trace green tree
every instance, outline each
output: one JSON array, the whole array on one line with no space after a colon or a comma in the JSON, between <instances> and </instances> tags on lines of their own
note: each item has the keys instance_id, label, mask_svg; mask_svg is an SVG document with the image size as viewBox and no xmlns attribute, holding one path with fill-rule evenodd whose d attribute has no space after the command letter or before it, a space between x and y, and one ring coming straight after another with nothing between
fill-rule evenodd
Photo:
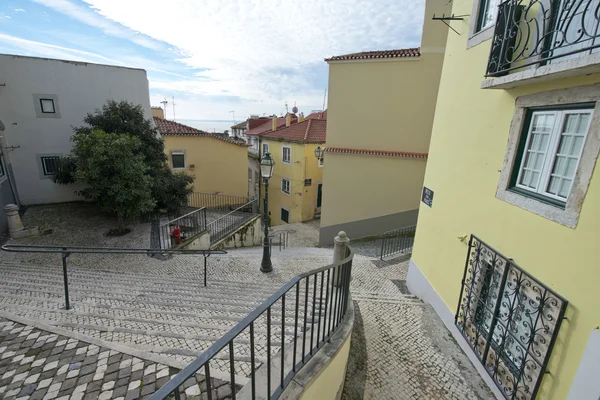
<instances>
[{"instance_id":1,"label":"green tree","mask_svg":"<svg viewBox=\"0 0 600 400\"><path fill-rule=\"evenodd\" d=\"M144 161L144 156L139 153L140 142L138 138L125 134L108 134L100 130L95 130L76 134L71 138L75 145L71 153L77 161L75 176L77 181L86 182L89 186L82 191L83 196L98 203L102 209L117 214L119 231L124 232L126 219L153 210L156 204L151 192L152 180L146 173L147 166Z\"/></svg>"},{"instance_id":2,"label":"green tree","mask_svg":"<svg viewBox=\"0 0 600 400\"><path fill-rule=\"evenodd\" d=\"M92 113L88 113L84 119L88 126L74 127L75 135L89 135L92 131L100 130L109 134L126 134L138 139L136 152L142 156L145 167L144 174L151 178L151 189L152 197L159 207L177 208L187 203L187 195L192 192L191 184L194 178L181 173L173 174L166 164L167 159L164 150L164 143L150 119L145 119L142 106L123 101L108 100L101 108ZM61 158L53 181L60 184L71 184L80 179L76 171L82 160L74 152L73 155Z\"/></svg>"}]
</instances>

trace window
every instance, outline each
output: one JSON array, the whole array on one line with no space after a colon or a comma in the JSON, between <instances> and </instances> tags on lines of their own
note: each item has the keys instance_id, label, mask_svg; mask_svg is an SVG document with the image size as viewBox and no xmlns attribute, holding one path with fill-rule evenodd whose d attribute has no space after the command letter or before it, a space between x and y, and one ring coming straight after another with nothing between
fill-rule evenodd
<instances>
[{"instance_id":1,"label":"window","mask_svg":"<svg viewBox=\"0 0 600 400\"><path fill-rule=\"evenodd\" d=\"M45 114L53 114L57 111L55 109L54 100L53 99L49 99L41 98L40 101L41 112Z\"/></svg>"},{"instance_id":2,"label":"window","mask_svg":"<svg viewBox=\"0 0 600 400\"><path fill-rule=\"evenodd\" d=\"M480 31L492 25L496 22L496 17L500 0L480 0L480 6L479 10L477 31Z\"/></svg>"},{"instance_id":3,"label":"window","mask_svg":"<svg viewBox=\"0 0 600 400\"><path fill-rule=\"evenodd\" d=\"M524 194L529 194L540 200L564 207L566 201L571 191L572 184L581 158L582 152L592 117L592 109L529 110L525 122L513 175L513 188Z\"/></svg>"},{"instance_id":4,"label":"window","mask_svg":"<svg viewBox=\"0 0 600 400\"><path fill-rule=\"evenodd\" d=\"M6 174L5 171L4 167L4 163L1 157L0 158L0 180L2 180L4 179Z\"/></svg>"},{"instance_id":5,"label":"window","mask_svg":"<svg viewBox=\"0 0 600 400\"><path fill-rule=\"evenodd\" d=\"M291 183L289 179L283 178L282 179L282 192L289 195L291 192Z\"/></svg>"},{"instance_id":6,"label":"window","mask_svg":"<svg viewBox=\"0 0 600 400\"><path fill-rule=\"evenodd\" d=\"M248 181L251 182L252 182L252 171L249 167L248 172Z\"/></svg>"},{"instance_id":7,"label":"window","mask_svg":"<svg viewBox=\"0 0 600 400\"><path fill-rule=\"evenodd\" d=\"M269 153L269 144L267 143L263 143L262 146L262 153L263 155L267 153Z\"/></svg>"},{"instance_id":8,"label":"window","mask_svg":"<svg viewBox=\"0 0 600 400\"><path fill-rule=\"evenodd\" d=\"M283 146L282 151L282 162L287 164L291 164L291 147L287 146Z\"/></svg>"},{"instance_id":9,"label":"window","mask_svg":"<svg viewBox=\"0 0 600 400\"><path fill-rule=\"evenodd\" d=\"M324 157L322 157L318 159L318 167L321 168L323 167L324 163Z\"/></svg>"},{"instance_id":10,"label":"window","mask_svg":"<svg viewBox=\"0 0 600 400\"><path fill-rule=\"evenodd\" d=\"M184 169L186 164L185 163L185 153L181 152L173 152L171 153L172 167L174 169Z\"/></svg>"},{"instance_id":11,"label":"window","mask_svg":"<svg viewBox=\"0 0 600 400\"><path fill-rule=\"evenodd\" d=\"M286 208L281 208L281 220L286 223L289 223L289 210L285 209Z\"/></svg>"},{"instance_id":12,"label":"window","mask_svg":"<svg viewBox=\"0 0 600 400\"><path fill-rule=\"evenodd\" d=\"M460 295L459 304L455 318L455 324L480 362L485 366L495 384L506 397L533 400L536 396L537 388L545 375L546 363L550 358L553 344L558 334L568 302L558 294L521 268L511 259L499 253L472 234L470 241Z\"/></svg>"},{"instance_id":13,"label":"window","mask_svg":"<svg viewBox=\"0 0 600 400\"><path fill-rule=\"evenodd\" d=\"M58 163L59 157L57 156L43 156L42 158L41 156L41 161L43 173L44 176L50 176L54 174L57 170L58 168Z\"/></svg>"}]
</instances>

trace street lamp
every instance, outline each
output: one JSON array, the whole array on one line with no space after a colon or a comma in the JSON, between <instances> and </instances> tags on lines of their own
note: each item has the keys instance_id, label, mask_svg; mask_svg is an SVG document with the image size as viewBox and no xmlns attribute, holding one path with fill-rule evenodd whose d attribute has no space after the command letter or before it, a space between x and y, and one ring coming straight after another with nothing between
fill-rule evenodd
<instances>
[{"instance_id":1,"label":"street lamp","mask_svg":"<svg viewBox=\"0 0 600 400\"><path fill-rule=\"evenodd\" d=\"M323 157L324 149L322 149L319 145L314 151L315 156L316 156L319 161L322 161Z\"/></svg>"},{"instance_id":2,"label":"street lamp","mask_svg":"<svg viewBox=\"0 0 600 400\"><path fill-rule=\"evenodd\" d=\"M266 152L263 156L260 164L261 176L263 177L265 189L264 204L264 230L263 253L260 271L263 272L272 272L272 263L270 257L270 248L268 232L268 188L269 180L272 176L273 171L273 167L275 163L269 152Z\"/></svg>"}]
</instances>

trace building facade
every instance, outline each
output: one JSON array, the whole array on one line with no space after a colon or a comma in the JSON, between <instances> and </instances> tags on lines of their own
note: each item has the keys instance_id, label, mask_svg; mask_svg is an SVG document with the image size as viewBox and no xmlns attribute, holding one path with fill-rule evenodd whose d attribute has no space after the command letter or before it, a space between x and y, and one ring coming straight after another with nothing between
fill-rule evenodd
<instances>
[{"instance_id":1,"label":"building facade","mask_svg":"<svg viewBox=\"0 0 600 400\"><path fill-rule=\"evenodd\" d=\"M142 105L147 118L151 117L148 83L145 70L78 62L1 54L0 59L0 117L5 129L2 133L2 170L0 174L0 189L3 205L13 201L25 205L71 201L82 199L76 193L83 188L79 185L56 185L51 180L57 157L68 154L72 147L73 126L83 126L86 114L101 108L109 98L118 101L123 100ZM4 211L0 210L0 229L5 227Z\"/></svg>"},{"instance_id":2,"label":"building facade","mask_svg":"<svg viewBox=\"0 0 600 400\"><path fill-rule=\"evenodd\" d=\"M194 177L193 191L203 193L215 193L224 195L246 197L248 196L248 184L246 179L247 161L248 156L246 143L228 137L199 130L195 128L169 120L158 117L153 117L157 128L164 140L169 166L174 172L184 172Z\"/></svg>"},{"instance_id":3,"label":"building facade","mask_svg":"<svg viewBox=\"0 0 600 400\"><path fill-rule=\"evenodd\" d=\"M271 226L309 221L314 219L320 212L323 189L323 165L315 155L315 148L324 146L326 135L326 120L311 120L307 119L303 121L266 132L261 135L261 151L270 153L275 162L273 175L269 182L269 213ZM264 196L264 185L262 188Z\"/></svg>"},{"instance_id":4,"label":"building facade","mask_svg":"<svg viewBox=\"0 0 600 400\"><path fill-rule=\"evenodd\" d=\"M328 245L341 229L353 238L379 235L388 230L414 225L417 220L420 195L425 169L448 28L440 22L430 20L433 14L447 14L450 9L447 1L427 0L421 48L357 53L325 59L329 64L328 136L324 160L325 166L324 183L335 190L324 191L320 233L320 245Z\"/></svg>"},{"instance_id":5,"label":"building facade","mask_svg":"<svg viewBox=\"0 0 600 400\"><path fill-rule=\"evenodd\" d=\"M600 56L594 49L598 34L597 0L573 2L453 0L452 13L463 19L448 22L461 35L449 32L425 177L425 203L421 203L415 243L407 283L411 291L431 303L490 386L496 390L497 398L595 400L600 397L600 331L600 293L597 287L600 277L600 259L596 251L600 238L600 176L597 165L600 142Z\"/></svg>"}]
</instances>

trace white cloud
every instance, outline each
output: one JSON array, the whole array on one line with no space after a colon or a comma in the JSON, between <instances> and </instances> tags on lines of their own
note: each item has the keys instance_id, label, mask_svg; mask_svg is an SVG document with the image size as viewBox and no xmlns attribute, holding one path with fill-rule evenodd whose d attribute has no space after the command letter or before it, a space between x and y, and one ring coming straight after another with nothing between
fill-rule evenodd
<instances>
[{"instance_id":1,"label":"white cloud","mask_svg":"<svg viewBox=\"0 0 600 400\"><path fill-rule=\"evenodd\" d=\"M189 68L199 70L193 79L169 81L150 81L155 90L189 92L190 94L215 96L233 95L258 104L280 104L285 100L320 104L326 83L321 76L321 85L315 85L315 76L309 72L321 65L320 74L326 71L323 60L327 56L363 50L418 46L423 17L424 1L408 0L366 0L359 2L352 0L306 0L299 2L276 0L256 0L251 2L243 0L172 0L168 2L156 0L84 0L101 15L120 24L162 42L170 44L179 55L178 60Z\"/></svg>"},{"instance_id":2,"label":"white cloud","mask_svg":"<svg viewBox=\"0 0 600 400\"><path fill-rule=\"evenodd\" d=\"M25 12L25 10L21 8L17 8L15 9L14 10L15 13Z\"/></svg>"},{"instance_id":3,"label":"white cloud","mask_svg":"<svg viewBox=\"0 0 600 400\"><path fill-rule=\"evenodd\" d=\"M165 48L163 44L151 39L144 35L115 23L103 17L90 8L77 5L68 0L31 0L41 5L51 8L56 11L64 14L83 23L101 29L105 34L129 40L141 46L155 50L161 50Z\"/></svg>"}]
</instances>

